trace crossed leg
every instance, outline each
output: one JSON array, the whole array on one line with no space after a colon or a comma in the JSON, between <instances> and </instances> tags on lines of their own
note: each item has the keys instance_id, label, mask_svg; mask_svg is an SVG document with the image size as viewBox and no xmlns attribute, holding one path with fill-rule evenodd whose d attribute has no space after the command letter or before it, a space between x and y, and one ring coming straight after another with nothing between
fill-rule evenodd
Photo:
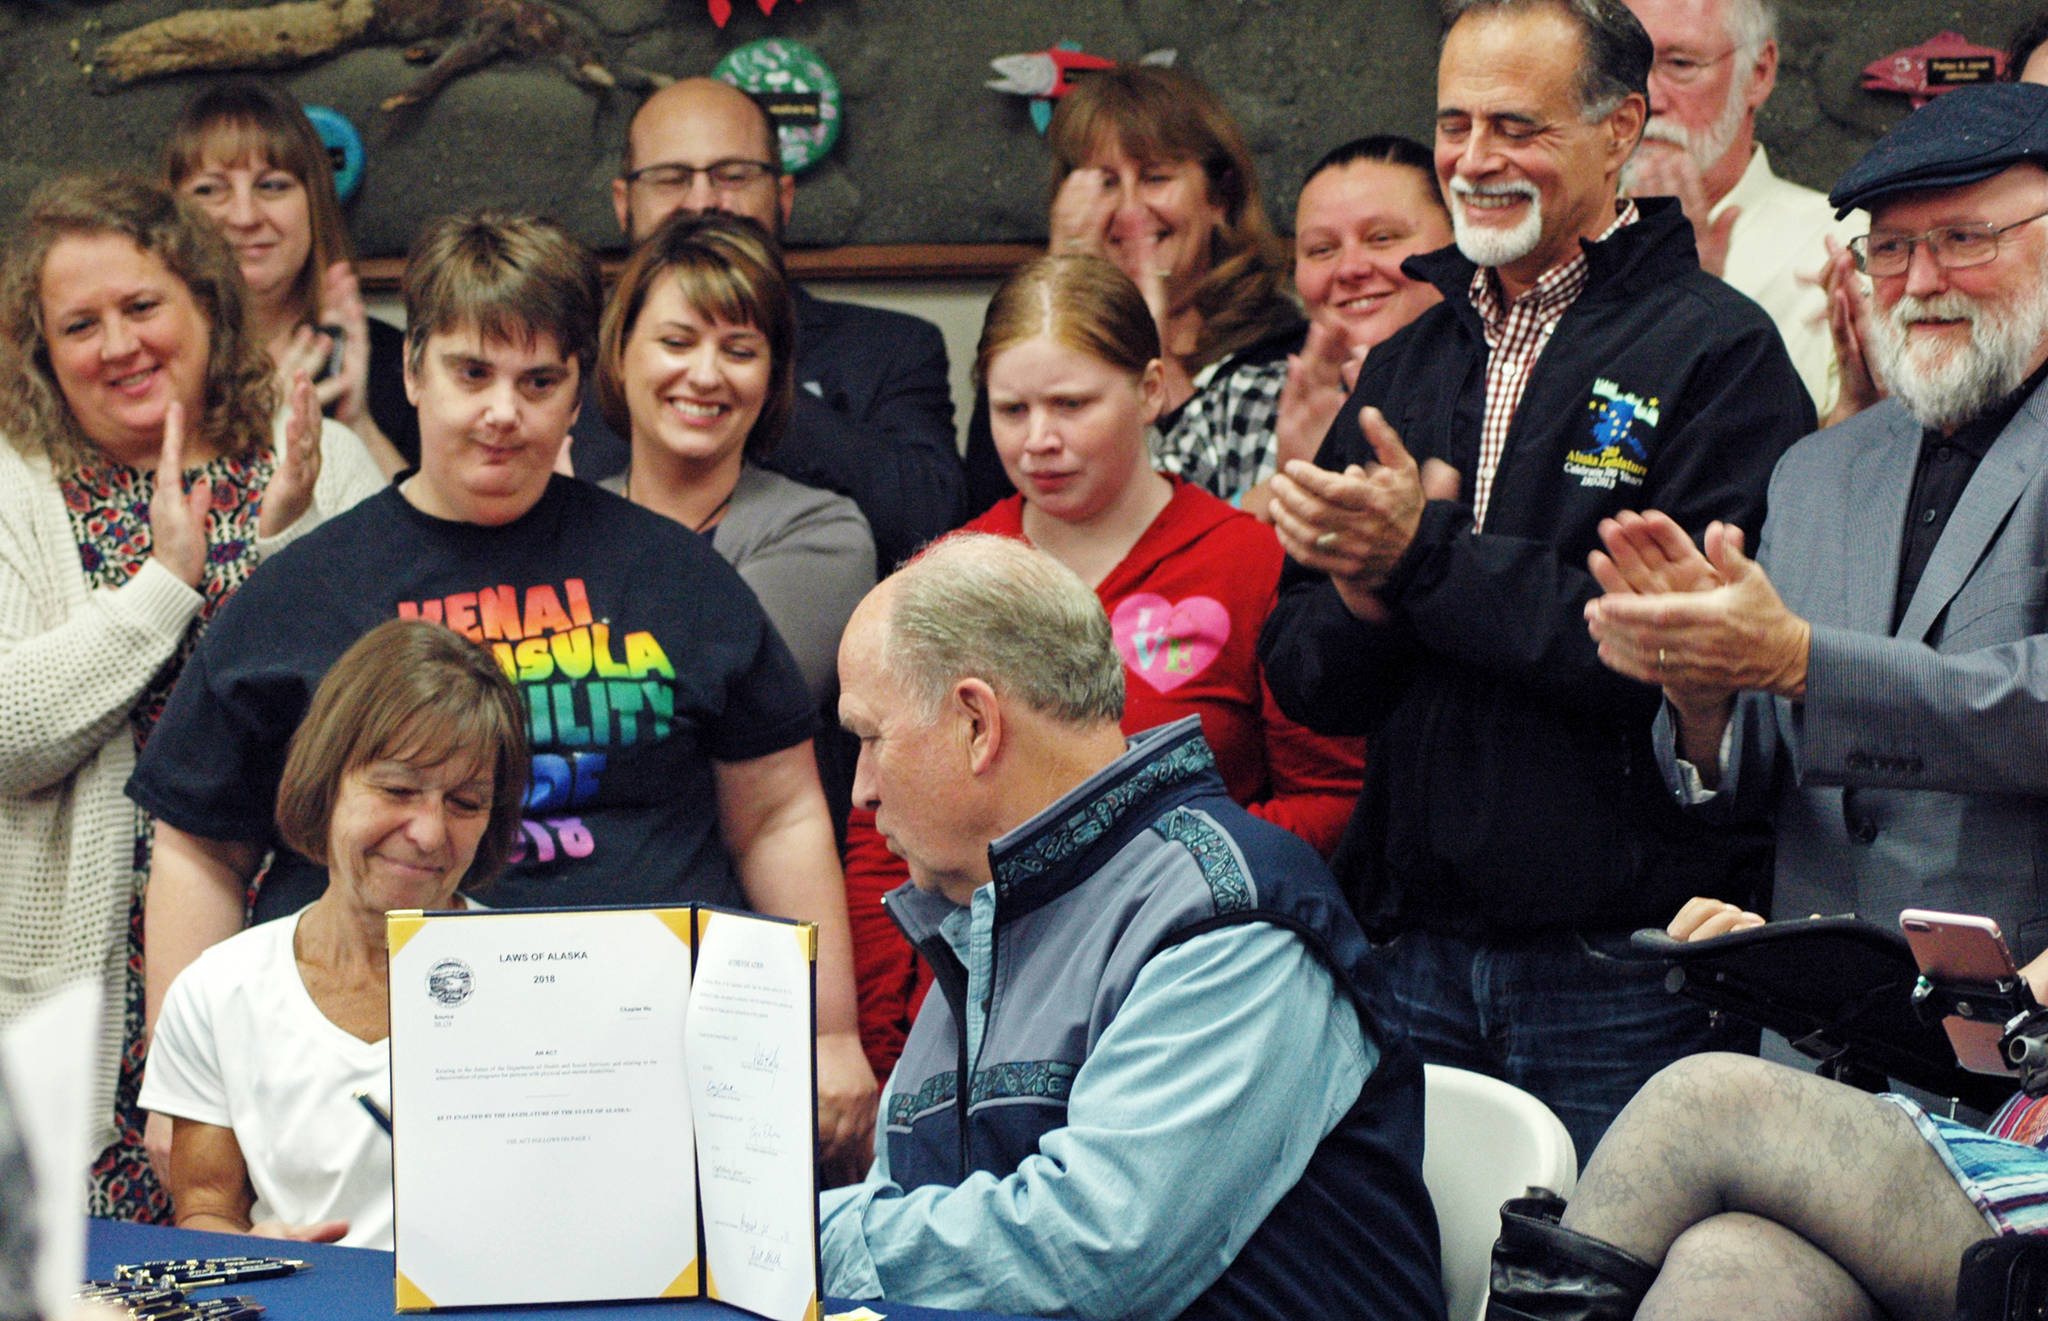
<instances>
[{"instance_id":1,"label":"crossed leg","mask_svg":"<svg viewBox=\"0 0 2048 1321\"><path fill-rule=\"evenodd\" d=\"M1663 1070L1623 1111L1591 1159L1562 1219L1565 1227L1604 1240L1662 1268L1639 1317L1860 1318L1875 1315L1945 1321L1953 1314L1955 1278L1963 1249L1992 1230L1903 1111L1842 1084L1745 1056L1699 1054Z\"/></svg>"}]
</instances>

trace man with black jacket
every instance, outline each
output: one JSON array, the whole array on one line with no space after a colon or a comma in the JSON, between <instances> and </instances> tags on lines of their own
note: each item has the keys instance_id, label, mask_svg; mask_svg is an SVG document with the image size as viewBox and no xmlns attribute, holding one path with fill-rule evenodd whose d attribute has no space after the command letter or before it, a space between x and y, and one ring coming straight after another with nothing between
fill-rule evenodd
<instances>
[{"instance_id":1,"label":"man with black jacket","mask_svg":"<svg viewBox=\"0 0 2048 1321\"><path fill-rule=\"evenodd\" d=\"M1651 743L1658 691L1605 669L1584 629L1583 607L1599 590L1585 566L1603 516L1657 506L1693 530L1717 519L1755 530L1773 462L1815 423L1812 406L1767 315L1699 267L1689 225L1672 199L1617 203L1618 173L1642 134L1652 42L1619 0L1463 0L1440 54L1436 161L1452 210L1457 247L1410 260L1408 269L1440 287L1446 300L1374 351L1314 466L1296 462L1275 483L1277 526L1294 564L1260 650L1282 708L1320 730L1371 735L1368 782L1337 863L1428 1058L1497 1075L1535 1093L1561 1115L1584 1156L1641 1083L1676 1056L1720 1044L1703 1012L1663 992L1659 970L1625 960L1630 930L1663 923L1689 895L1752 896L1769 871L1764 837L1689 822L1663 791Z\"/></svg>"},{"instance_id":2,"label":"man with black jacket","mask_svg":"<svg viewBox=\"0 0 2048 1321\"><path fill-rule=\"evenodd\" d=\"M965 475L956 446L945 344L936 326L905 313L818 298L791 281L796 327L794 403L787 434L763 463L785 477L850 497L868 520L883 573L964 518ZM755 220L780 242L794 203L795 179L783 171L776 131L767 114L749 95L716 79L690 77L650 95L629 124L620 176L611 184L614 210L628 245L639 244L675 211L721 211ZM629 457L628 438L615 434L589 396L571 435L575 475L595 482L624 470Z\"/></svg>"}]
</instances>

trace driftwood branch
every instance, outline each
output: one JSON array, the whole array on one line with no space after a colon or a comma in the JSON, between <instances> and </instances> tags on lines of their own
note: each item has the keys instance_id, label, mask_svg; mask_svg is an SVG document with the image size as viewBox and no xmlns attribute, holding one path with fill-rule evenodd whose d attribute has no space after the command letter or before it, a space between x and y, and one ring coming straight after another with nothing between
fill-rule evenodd
<instances>
[{"instance_id":1,"label":"driftwood branch","mask_svg":"<svg viewBox=\"0 0 2048 1321\"><path fill-rule=\"evenodd\" d=\"M365 45L416 42L455 31L453 39L414 86L384 100L386 110L428 101L456 77L504 56L551 59L564 65L571 79L587 87L608 88L616 82L591 43L543 0L290 0L254 9L200 9L183 11L109 39L96 49L87 70L101 90L177 73L284 68Z\"/></svg>"}]
</instances>

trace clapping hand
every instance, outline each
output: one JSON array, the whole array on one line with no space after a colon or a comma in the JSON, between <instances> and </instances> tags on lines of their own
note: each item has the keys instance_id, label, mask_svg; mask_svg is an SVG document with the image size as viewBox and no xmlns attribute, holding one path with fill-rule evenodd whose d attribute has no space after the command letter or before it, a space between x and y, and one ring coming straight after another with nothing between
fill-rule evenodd
<instances>
[{"instance_id":1,"label":"clapping hand","mask_svg":"<svg viewBox=\"0 0 2048 1321\"><path fill-rule=\"evenodd\" d=\"M264 490L258 524L259 537L274 537L294 524L309 509L321 467L320 440L321 416L314 387L305 371L295 374L291 387L289 416L273 476Z\"/></svg>"},{"instance_id":2,"label":"clapping hand","mask_svg":"<svg viewBox=\"0 0 2048 1321\"><path fill-rule=\"evenodd\" d=\"M329 267L323 279L320 318L323 325L342 329L342 355L338 371L316 384L321 408L333 407L335 420L360 432L368 414L368 367L370 352L367 312L353 266L347 262L338 262Z\"/></svg>"},{"instance_id":3,"label":"clapping hand","mask_svg":"<svg viewBox=\"0 0 2048 1321\"><path fill-rule=\"evenodd\" d=\"M1623 675L1659 685L1688 720L1709 708L1722 707L1739 691L1762 691L1793 699L1804 696L1811 627L1784 605L1761 566L1745 555L1741 529L1718 521L1708 526L1703 557L1666 516L1652 511L1633 521L1605 520L1600 529L1607 555L1596 552L1589 566L1603 587L1616 586L1587 604L1586 617L1602 662ZM1647 592L1638 589L1638 584L1664 588Z\"/></svg>"},{"instance_id":4,"label":"clapping hand","mask_svg":"<svg viewBox=\"0 0 2048 1321\"><path fill-rule=\"evenodd\" d=\"M1826 291L1828 325L1834 348L1839 380L1836 403L1821 423L1832 426L1881 401L1889 392L1875 370L1868 348L1870 307L1868 296L1850 253L1831 235L1825 238L1830 259L1813 279Z\"/></svg>"},{"instance_id":5,"label":"clapping hand","mask_svg":"<svg viewBox=\"0 0 2048 1321\"><path fill-rule=\"evenodd\" d=\"M1285 551L1304 567L1328 573L1348 608L1361 618L1382 619L1386 611L1374 596L1412 542L1428 497L1419 466L1379 410L1368 406L1358 413L1359 426L1378 461L1371 469L1354 463L1339 474L1296 459L1274 481L1273 521Z\"/></svg>"},{"instance_id":6,"label":"clapping hand","mask_svg":"<svg viewBox=\"0 0 2048 1321\"><path fill-rule=\"evenodd\" d=\"M1734 225L1742 212L1740 206L1727 206L1718 217L1713 217L1700 170L1688 152L1672 143L1652 138L1642 142L1630 162L1628 192L1631 197L1671 196L1676 198L1693 229L1700 267L1711 275L1723 276Z\"/></svg>"},{"instance_id":7,"label":"clapping hand","mask_svg":"<svg viewBox=\"0 0 2048 1321\"><path fill-rule=\"evenodd\" d=\"M1118 205L1118 198L1105 171L1098 168L1083 167L1070 172L1055 195L1049 218L1049 250L1056 255L1082 255L1109 256L1109 228Z\"/></svg>"},{"instance_id":8,"label":"clapping hand","mask_svg":"<svg viewBox=\"0 0 2048 1321\"><path fill-rule=\"evenodd\" d=\"M153 557L187 586L199 588L208 553L207 518L212 496L210 479L198 477L187 491L183 482L184 405L173 402L167 408L149 515Z\"/></svg>"},{"instance_id":9,"label":"clapping hand","mask_svg":"<svg viewBox=\"0 0 2048 1321\"><path fill-rule=\"evenodd\" d=\"M1287 356L1287 373L1277 398L1274 431L1274 460L1276 470L1284 470L1292 460L1312 461L1356 380L1356 369L1346 370L1354 360L1362 363L1363 351L1353 354L1342 331L1327 323L1311 319L1301 352ZM1242 509L1265 523L1273 523L1271 478L1248 489L1239 502Z\"/></svg>"}]
</instances>

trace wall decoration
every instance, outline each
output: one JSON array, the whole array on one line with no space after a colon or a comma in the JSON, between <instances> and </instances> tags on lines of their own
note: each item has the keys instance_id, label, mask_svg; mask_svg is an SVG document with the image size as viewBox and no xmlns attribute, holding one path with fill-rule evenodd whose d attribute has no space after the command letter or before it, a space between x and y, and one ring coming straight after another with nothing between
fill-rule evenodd
<instances>
[{"instance_id":1,"label":"wall decoration","mask_svg":"<svg viewBox=\"0 0 2048 1321\"><path fill-rule=\"evenodd\" d=\"M707 0L709 14L716 26L724 28L733 13L732 0ZM757 0L761 13L765 16L771 16L779 0Z\"/></svg>"},{"instance_id":2,"label":"wall decoration","mask_svg":"<svg viewBox=\"0 0 2048 1321\"><path fill-rule=\"evenodd\" d=\"M711 75L753 95L776 128L783 171L793 174L810 168L829 153L838 139L842 118L842 96L838 80L813 50L793 40L770 38L747 43L729 52L714 67ZM763 0L764 13L775 0Z\"/></svg>"},{"instance_id":3,"label":"wall decoration","mask_svg":"<svg viewBox=\"0 0 2048 1321\"><path fill-rule=\"evenodd\" d=\"M335 171L335 189L340 202L347 203L360 187L366 164L366 155L362 139L352 122L337 111L327 106L308 104L302 108L328 153Z\"/></svg>"},{"instance_id":4,"label":"wall decoration","mask_svg":"<svg viewBox=\"0 0 2048 1321\"><path fill-rule=\"evenodd\" d=\"M1961 86L1995 82L2004 76L2006 58L2003 51L1973 44L1958 32L1944 31L1927 40L1873 61L1864 68L1863 89L1906 94L1915 110L1927 104L1933 97Z\"/></svg>"},{"instance_id":5,"label":"wall decoration","mask_svg":"<svg viewBox=\"0 0 2048 1321\"><path fill-rule=\"evenodd\" d=\"M174 73L286 68L364 45L408 43L407 60L430 65L413 87L388 97L380 104L386 112L429 101L450 81L506 55L551 60L563 65L572 81L594 89L611 88L617 82L589 39L543 0L303 0L247 9L189 9L131 30L98 45L84 69L97 91ZM452 33L452 38L442 47L432 40Z\"/></svg>"},{"instance_id":6,"label":"wall decoration","mask_svg":"<svg viewBox=\"0 0 2048 1321\"><path fill-rule=\"evenodd\" d=\"M1044 51L997 56L989 64L1003 77L986 81L986 86L995 91L1032 98L1030 116L1039 133L1047 132L1054 100L1070 92L1078 78L1095 71L1114 67L1120 61L1083 52L1075 42L1060 40ZM1177 57L1177 51L1163 48L1140 57L1139 64L1171 66Z\"/></svg>"}]
</instances>

